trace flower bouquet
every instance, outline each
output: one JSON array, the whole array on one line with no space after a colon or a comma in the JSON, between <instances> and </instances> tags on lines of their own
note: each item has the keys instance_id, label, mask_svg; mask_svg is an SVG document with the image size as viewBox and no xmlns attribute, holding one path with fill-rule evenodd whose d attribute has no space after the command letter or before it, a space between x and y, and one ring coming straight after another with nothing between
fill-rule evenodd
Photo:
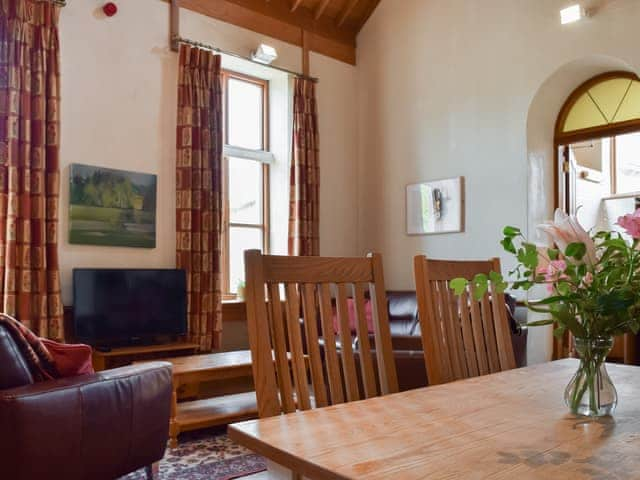
<instances>
[{"instance_id":1,"label":"flower bouquet","mask_svg":"<svg viewBox=\"0 0 640 480\"><path fill-rule=\"evenodd\" d=\"M551 237L555 245L551 248L541 247L527 241L518 228L509 226L504 228L501 246L516 257L517 265L509 274L512 280L506 282L500 272L492 272L488 275L480 274L470 280L458 278L451 281L450 286L458 296L471 282L475 297L481 298L490 287L499 293L509 287L526 291L537 285L545 285L550 296L540 300L526 302L530 310L548 315L546 319L528 323L529 326L555 325L554 335L561 337L569 330L575 339L575 347L580 359L579 368L565 391L565 401L573 414L591 416L600 416L612 413L617 403L617 394L605 367L605 360L612 347L614 337L629 332L637 333L640 328L640 208L635 213L619 217L618 223L632 239L628 242L620 232L602 231L592 234L585 231L574 217L557 210L553 222L543 224L538 227Z\"/></svg>"}]
</instances>

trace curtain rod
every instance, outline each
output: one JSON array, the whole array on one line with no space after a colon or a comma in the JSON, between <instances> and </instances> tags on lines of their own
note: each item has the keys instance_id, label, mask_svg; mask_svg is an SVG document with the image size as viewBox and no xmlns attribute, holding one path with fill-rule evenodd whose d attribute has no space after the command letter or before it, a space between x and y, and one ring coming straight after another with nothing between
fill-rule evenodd
<instances>
[{"instance_id":1,"label":"curtain rod","mask_svg":"<svg viewBox=\"0 0 640 480\"><path fill-rule=\"evenodd\" d=\"M172 41L185 44L206 50L231 56L240 59L245 60L260 66L276 70L301 78L313 81L314 82L319 82L318 78L309 76L277 66L265 64L232 52L226 51L214 46L191 40L180 37L174 37Z\"/></svg>"}]
</instances>

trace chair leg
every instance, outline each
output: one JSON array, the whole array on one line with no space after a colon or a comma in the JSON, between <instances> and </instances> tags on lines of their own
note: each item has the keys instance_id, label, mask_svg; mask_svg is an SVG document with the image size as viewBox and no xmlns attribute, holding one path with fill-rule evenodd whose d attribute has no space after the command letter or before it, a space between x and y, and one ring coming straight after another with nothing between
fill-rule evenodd
<instances>
[{"instance_id":1,"label":"chair leg","mask_svg":"<svg viewBox=\"0 0 640 480\"><path fill-rule=\"evenodd\" d=\"M157 480L159 477L158 472L159 474L159 462L155 462L154 464L146 466L145 469L146 476L147 480Z\"/></svg>"}]
</instances>

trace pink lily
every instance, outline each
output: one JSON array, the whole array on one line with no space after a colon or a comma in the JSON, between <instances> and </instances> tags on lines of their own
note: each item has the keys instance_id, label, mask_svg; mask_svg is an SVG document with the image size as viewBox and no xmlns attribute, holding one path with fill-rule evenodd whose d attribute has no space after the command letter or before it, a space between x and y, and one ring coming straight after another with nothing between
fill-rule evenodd
<instances>
[{"instance_id":1,"label":"pink lily","mask_svg":"<svg viewBox=\"0 0 640 480\"><path fill-rule=\"evenodd\" d=\"M575 216L570 216L559 209L556 209L553 222L544 223L538 226L538 228L548 234L560 250L564 252L569 244L574 243L583 243L586 248L586 253L582 260L584 262L591 266L597 263L596 247L593 240L580 224Z\"/></svg>"},{"instance_id":2,"label":"pink lily","mask_svg":"<svg viewBox=\"0 0 640 480\"><path fill-rule=\"evenodd\" d=\"M625 215L618 218L617 224L623 228L632 238L636 239L640 239L640 209L637 209L634 213Z\"/></svg>"}]
</instances>

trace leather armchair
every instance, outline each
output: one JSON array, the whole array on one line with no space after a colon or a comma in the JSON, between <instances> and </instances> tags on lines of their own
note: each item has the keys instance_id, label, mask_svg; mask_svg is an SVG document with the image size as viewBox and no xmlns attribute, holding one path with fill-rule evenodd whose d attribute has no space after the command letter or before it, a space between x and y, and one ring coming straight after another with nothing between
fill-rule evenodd
<instances>
[{"instance_id":1,"label":"leather armchair","mask_svg":"<svg viewBox=\"0 0 640 480\"><path fill-rule=\"evenodd\" d=\"M167 442L172 389L171 368L167 363L156 362L111 370L95 374L35 383L14 341L6 330L0 326L0 453L1 477L14 480L31 480L43 478L63 478L67 480L111 480L147 466L147 474L152 475L150 466L163 458Z\"/></svg>"}]
</instances>

